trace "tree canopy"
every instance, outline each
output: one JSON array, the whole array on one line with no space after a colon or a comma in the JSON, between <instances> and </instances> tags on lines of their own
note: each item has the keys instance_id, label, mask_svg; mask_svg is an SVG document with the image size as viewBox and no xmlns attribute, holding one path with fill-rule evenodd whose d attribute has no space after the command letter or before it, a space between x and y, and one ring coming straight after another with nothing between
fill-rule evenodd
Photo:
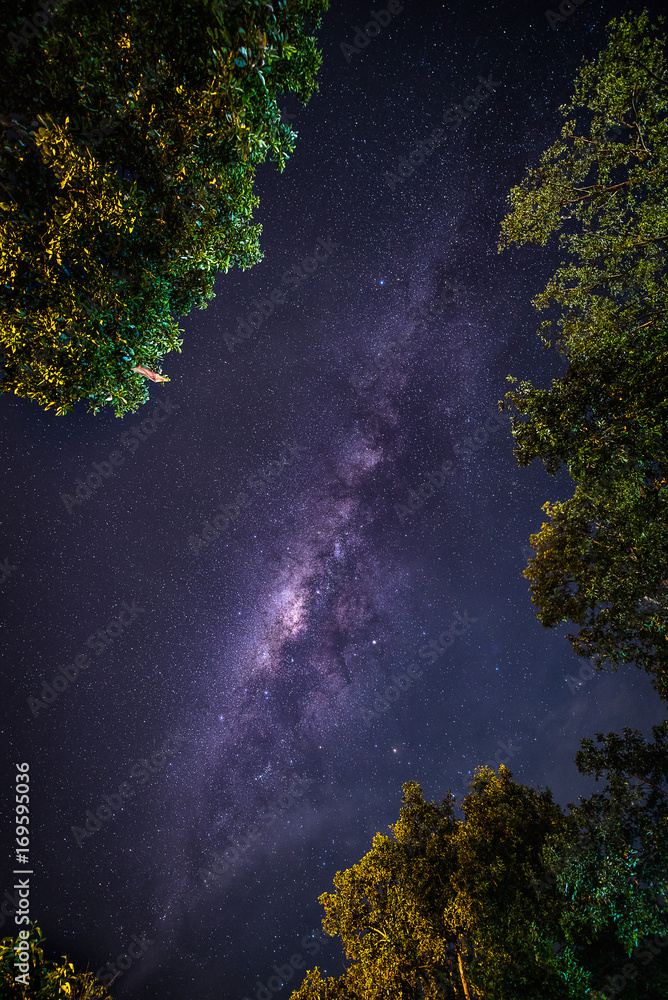
<instances>
[{"instance_id":1,"label":"tree canopy","mask_svg":"<svg viewBox=\"0 0 668 1000\"><path fill-rule=\"evenodd\" d=\"M112 1000L111 995L92 972L76 973L73 964L64 956L58 961L51 961L44 958L43 937L39 926L31 926L29 931L20 932L16 939L9 937L0 940L0 996L5 1000L88 1000ZM22 973L16 966L16 962L27 958L28 973ZM25 940L25 949L17 950L17 945Z\"/></svg>"},{"instance_id":2,"label":"tree canopy","mask_svg":"<svg viewBox=\"0 0 668 1000\"><path fill-rule=\"evenodd\" d=\"M119 417L148 399L147 382L137 366L158 374L164 354L183 345L176 319L212 299L215 274L236 265L246 269L261 258L253 210L259 201L252 192L255 167L270 155L281 171L294 145L295 133L281 121L280 94L291 92L306 102L315 91L320 56L310 31L318 25L328 0L160 0L129 0L121 6L83 0L25 19L11 0L0 0L4 51L0 74L2 149L0 155L0 360L5 366L0 391L16 393L65 415L82 399L94 413L109 404Z\"/></svg>"},{"instance_id":3,"label":"tree canopy","mask_svg":"<svg viewBox=\"0 0 668 1000\"><path fill-rule=\"evenodd\" d=\"M520 466L539 458L550 475L565 467L576 485L572 499L543 506L550 518L530 540L536 552L525 570L539 619L547 628L569 620L581 628L569 637L577 654L593 658L597 667L633 662L649 671L658 690L668 700L668 574L664 569L668 552L668 434L668 281L666 270L668 231L668 76L666 39L645 14L610 22L608 45L597 59L580 67L571 102L559 109L566 120L561 137L510 193L511 213L502 221L500 249L532 242L543 246L558 230L560 245L568 257L534 301L537 310L553 310L537 331L545 347L554 347L568 359L567 373L543 390L524 380L505 397L514 413L511 424Z\"/></svg>"},{"instance_id":4,"label":"tree canopy","mask_svg":"<svg viewBox=\"0 0 668 1000\"><path fill-rule=\"evenodd\" d=\"M611 984L619 988L619 972L630 965L634 970L631 983L622 975L626 997L641 1000L665 996L668 990L668 973L665 959L654 960L668 940L668 721L653 727L654 742L646 741L639 732L625 728L623 737L615 733L597 734L597 747L591 739L583 739L575 760L580 773L606 779L605 789L570 805L565 825L547 841L543 853L555 895L563 907L561 925L565 940L574 946L574 955L585 955L594 985Z\"/></svg>"},{"instance_id":5,"label":"tree canopy","mask_svg":"<svg viewBox=\"0 0 668 1000\"><path fill-rule=\"evenodd\" d=\"M391 836L375 835L372 849L358 864L334 877L335 892L322 894L325 932L341 938L349 965L343 976L324 978L318 968L311 970L291 1000L442 1000L459 997L469 1000L533 1000L537 998L605 1000L617 974L632 958L642 960L648 935L668 936L668 836L668 722L654 729L655 743L645 742L640 733L599 735L600 749L585 739L576 760L582 774L607 775L607 788L565 811L553 802L549 789L538 790L514 782L508 768L478 768L462 806L464 819L456 819L451 792L440 804L425 801L418 783L405 783L399 821L390 828ZM668 980L664 963L657 962L628 983L627 997L638 1000L664 996Z\"/></svg>"},{"instance_id":6,"label":"tree canopy","mask_svg":"<svg viewBox=\"0 0 668 1000\"><path fill-rule=\"evenodd\" d=\"M441 804L426 802L416 782L405 783L399 821L390 829L392 836L376 835L370 852L352 868L335 876L336 893L320 896L326 912L324 931L341 937L350 966L341 980L324 980L315 969L292 999L353 997L375 1000L388 997L419 998L513 996L540 986L545 997L563 997L553 943L557 912L551 901L539 901L531 888L543 870L541 852L547 836L564 821L549 792L537 792L513 782L511 772L502 765L497 776L490 768L479 768L463 805L465 821L455 819L453 794L449 793Z\"/></svg>"}]
</instances>

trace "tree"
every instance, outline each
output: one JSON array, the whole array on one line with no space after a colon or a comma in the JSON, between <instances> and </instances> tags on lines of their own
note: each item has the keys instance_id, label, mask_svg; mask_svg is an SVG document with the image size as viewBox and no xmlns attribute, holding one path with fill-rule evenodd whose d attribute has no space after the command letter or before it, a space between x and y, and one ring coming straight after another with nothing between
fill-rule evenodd
<instances>
[{"instance_id":1,"label":"tree","mask_svg":"<svg viewBox=\"0 0 668 1000\"><path fill-rule=\"evenodd\" d=\"M450 792L441 804L425 802L416 782L405 783L399 822L391 828L392 837L375 835L372 850L356 866L335 876L336 893L320 896L326 912L323 928L327 933L341 936L350 967L343 977L323 980L318 969L310 974L292 1000L348 998L467 998L494 997L500 1000L537 996L562 1000L567 996L584 996L584 992L565 992L562 960L554 951L560 910L553 896L538 897L532 888L543 870L542 850L548 836L565 822L561 809L552 802L550 791L536 791L513 782L511 772L502 765L497 774L489 768L478 768L463 806L464 822L454 818L454 797Z\"/></svg>"},{"instance_id":2,"label":"tree","mask_svg":"<svg viewBox=\"0 0 668 1000\"><path fill-rule=\"evenodd\" d=\"M277 96L290 91L306 102L317 88L315 76L321 58L306 26L317 27L328 0L213 0L131 0L120 7L93 0L59 9L49 23L45 14L22 20L12 0L0 0L6 49L0 80L3 101L0 122L4 140L0 158L0 356L6 371L0 390L33 399L63 415L82 399L94 413L109 403L118 415L136 410L149 396L139 366L158 373L165 352L180 349L182 342L175 318L212 299L215 274L236 265L246 268L259 260L259 226L252 224L254 170L270 154L281 171L294 145L295 133L282 122Z\"/></svg>"},{"instance_id":3,"label":"tree","mask_svg":"<svg viewBox=\"0 0 668 1000\"><path fill-rule=\"evenodd\" d=\"M565 222L571 223L559 240L571 255L570 263L561 266L534 303L540 311L553 303L562 307L557 342L568 354L584 347L603 358L623 334L656 327L668 310L665 264L668 234L666 113L668 109L668 76L665 53L665 37L653 37L659 26L649 26L646 11L632 22L623 17L609 22L609 43L596 62L584 62L576 78L573 100L559 109L567 120L562 129L562 140L554 144L508 197L513 210L502 222L499 252L512 243L545 245L549 236ZM552 320L541 325L541 337L552 327ZM621 130L621 136L610 135L612 127Z\"/></svg>"},{"instance_id":4,"label":"tree","mask_svg":"<svg viewBox=\"0 0 668 1000\"><path fill-rule=\"evenodd\" d=\"M664 430L668 418L666 329L658 325L631 336L617 335L604 355L589 345L571 351L566 375L553 381L550 390L536 389L528 382L521 382L519 390L506 394L514 407L525 419L511 418L518 462L522 467L539 457L551 476L564 467L578 483L609 482L632 471L639 473L642 486L668 467L668 443Z\"/></svg>"},{"instance_id":5,"label":"tree","mask_svg":"<svg viewBox=\"0 0 668 1000\"><path fill-rule=\"evenodd\" d=\"M538 606L537 618L547 628L568 620L580 626L579 632L567 634L577 654L592 660L596 669L632 663L648 672L661 697L668 701L668 490L665 478L642 486L640 473L599 486L577 484L574 497L564 502L543 505L550 519L529 539L536 552L523 573L531 582L532 601Z\"/></svg>"},{"instance_id":6,"label":"tree","mask_svg":"<svg viewBox=\"0 0 668 1000\"><path fill-rule=\"evenodd\" d=\"M668 986L665 961L654 960L661 947L650 948L649 936L657 934L668 944L668 722L654 728L654 743L646 743L640 733L597 735L602 749L583 739L576 761L581 774L608 775L606 789L563 810L552 802L551 792L515 783L508 768L478 768L462 807L465 819L457 820L450 791L441 804L425 802L417 782L405 783L399 821L390 828L392 836L375 835L372 850L355 866L334 876L335 891L319 897L325 909L324 931L341 938L350 965L342 977L323 978L319 969L311 970L291 1000L449 1000L533 1000L537 998L605 1000L619 991L620 970L632 968L631 978L620 977L629 1000L662 1000Z\"/></svg>"},{"instance_id":7,"label":"tree","mask_svg":"<svg viewBox=\"0 0 668 1000\"><path fill-rule=\"evenodd\" d=\"M591 739L583 739L575 760L580 773L595 776L597 782L604 774L607 782L604 790L569 806L570 811L564 826L547 840L543 853L556 895L567 902L561 924L566 942L607 942L607 947L588 947L588 961L597 983L610 974L613 982L629 958L619 957L619 945L624 955L639 959L644 968L640 980L627 983L625 997L634 998L664 997L668 989L668 976L665 960L653 960L660 948L647 948L649 935L666 938L668 926L668 721L653 727L654 742L645 741L639 732L625 728L623 737L615 733L597 734L598 747Z\"/></svg>"},{"instance_id":8,"label":"tree","mask_svg":"<svg viewBox=\"0 0 668 1000\"><path fill-rule=\"evenodd\" d=\"M540 458L551 475L564 466L576 483L575 495L565 503L545 504L550 520L530 539L537 553L525 570L540 620L547 628L569 620L580 626L580 632L569 636L577 653L593 658L597 667L632 662L648 670L663 697L668 699L668 612L666 485L668 478L668 364L668 282L666 272L668 229L668 73L664 41L646 14L610 22L608 45L596 60L580 67L571 103L560 109L566 119L561 136L509 196L512 210L502 223L500 251L512 243L545 243L555 231L570 256L534 301L537 309L555 308L558 332L550 339L554 319L545 321L538 330L545 347L554 346L569 359L568 371L548 389L537 389L527 380L505 396L514 411L511 424L520 466Z\"/></svg>"},{"instance_id":9,"label":"tree","mask_svg":"<svg viewBox=\"0 0 668 1000\"><path fill-rule=\"evenodd\" d=\"M44 939L39 926L32 926L25 937L27 948L29 971L27 985L16 980L18 973L15 963L20 936L15 939L8 937L0 941L0 994L4 1000L61 1000L66 997L70 1000L112 1000L111 995L91 972L77 973L64 955L60 962L45 960L42 945ZM18 952L19 958L23 958L23 952Z\"/></svg>"}]
</instances>

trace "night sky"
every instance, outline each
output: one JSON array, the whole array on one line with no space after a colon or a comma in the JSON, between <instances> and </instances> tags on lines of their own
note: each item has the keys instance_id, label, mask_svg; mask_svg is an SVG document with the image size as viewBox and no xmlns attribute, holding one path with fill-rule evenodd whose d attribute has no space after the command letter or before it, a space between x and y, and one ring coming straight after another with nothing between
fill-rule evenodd
<instances>
[{"instance_id":1,"label":"night sky","mask_svg":"<svg viewBox=\"0 0 668 1000\"><path fill-rule=\"evenodd\" d=\"M216 278L216 299L183 319L184 349L162 361L169 384L151 386L151 403L121 421L110 413L56 416L14 396L2 396L2 672L7 679L0 728L4 774L0 834L6 841L0 895L13 886L11 826L14 762L28 761L32 777L31 914L47 937L47 952L98 971L139 940L138 955L110 989L118 997L152 1000L267 1000L300 985L302 970L276 993L262 988L295 955L335 976L344 969L339 945L312 937L324 914L316 898L398 818L402 782L416 779L429 799L462 793L475 765L507 763L520 782L551 787L562 806L595 788L572 763L581 738L629 726L648 732L665 715L647 677L634 668L569 685L583 665L564 636L569 627L545 631L536 619L522 570L546 500L566 499L573 487L564 473L552 479L538 463L522 470L513 455L508 416L494 414L509 373L545 386L566 367L556 352L541 349L532 301L561 262L557 242L496 253L508 192L558 137L577 66L604 46L606 23L629 7L586 0L552 31L541 3L425 5L412 0L348 62L340 43L351 45L371 8L355 3L334 4L317 36L323 53L319 92L306 107L287 95L282 107L299 138L283 175L268 162L256 174L263 263ZM423 161L411 153L440 126L445 136ZM454 642L439 656L428 645L453 624ZM429 472L438 488L420 504L416 492ZM477 91L466 117L442 116ZM63 667L73 678L60 693L48 687ZM389 689L389 709L370 715L377 698ZM218 854L220 873L207 878Z\"/></svg>"}]
</instances>

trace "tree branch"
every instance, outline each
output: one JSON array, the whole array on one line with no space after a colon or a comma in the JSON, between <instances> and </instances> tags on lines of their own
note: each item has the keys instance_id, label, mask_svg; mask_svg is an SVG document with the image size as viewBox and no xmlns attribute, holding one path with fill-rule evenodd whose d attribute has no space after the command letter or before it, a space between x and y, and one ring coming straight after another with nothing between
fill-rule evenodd
<instances>
[{"instance_id":1,"label":"tree branch","mask_svg":"<svg viewBox=\"0 0 668 1000\"><path fill-rule=\"evenodd\" d=\"M652 782L647 779L634 774L629 773L628 776L637 780L641 782L649 785L662 795L665 797L668 797L668 792L664 791L659 787Z\"/></svg>"},{"instance_id":2,"label":"tree branch","mask_svg":"<svg viewBox=\"0 0 668 1000\"><path fill-rule=\"evenodd\" d=\"M457 955L458 959L459 969L466 1000L471 1000L466 979L464 975L464 971L463 964L460 951L458 951Z\"/></svg>"}]
</instances>

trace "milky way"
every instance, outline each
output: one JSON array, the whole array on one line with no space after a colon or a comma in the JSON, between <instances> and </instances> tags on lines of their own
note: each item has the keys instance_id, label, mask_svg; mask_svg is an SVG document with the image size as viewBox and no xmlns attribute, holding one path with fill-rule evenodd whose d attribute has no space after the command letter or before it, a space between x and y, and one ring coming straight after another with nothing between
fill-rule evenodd
<instances>
[{"instance_id":1,"label":"milky way","mask_svg":"<svg viewBox=\"0 0 668 1000\"><path fill-rule=\"evenodd\" d=\"M411 566L393 509L412 483L405 470L415 463L416 436L407 395L441 356L449 378L430 393L431 420L438 415L441 460L452 456L452 443L465 432L467 419L493 402L484 396L471 407L470 390L481 377L478 338L472 336L465 291L443 254L446 230L422 246L423 260L416 274L398 264L399 276L383 278L386 306L369 317L362 353L346 354L348 398L345 416L314 436L291 472L277 524L264 515L263 550L239 572L250 609L221 636L219 662L201 695L202 717L193 723L197 753L183 765L191 773L184 822L172 819L171 877L160 891L164 940L177 938L183 919L197 919L203 905L227 898L261 860L291 843L298 849L338 806L328 798L327 786L339 776L320 767L323 746L331 753L355 754L365 731L361 716L377 689L386 687L403 645L402 631L411 601ZM285 792L295 775L307 775L314 784L290 809L291 833L281 823L267 829L238 854L235 844ZM447 232L460 225L461 216L452 216ZM147 961L139 983L152 969ZM416 254L416 246L407 245L406 255Z\"/></svg>"},{"instance_id":2,"label":"milky way","mask_svg":"<svg viewBox=\"0 0 668 1000\"><path fill-rule=\"evenodd\" d=\"M304 109L296 100L285 105L300 138L285 171L258 170L264 262L219 276L209 309L184 317L184 350L162 364L178 413L80 508L53 514L63 490L118 445L118 420L82 415L56 419L12 398L4 402L4 487L15 502L3 512L4 556L18 568L2 586L9 614L4 669L15 681L3 736L16 760L30 759L36 773L35 826L41 839L35 906L54 951L96 969L144 931L156 942L112 987L132 1000L253 1000L274 963L284 964L323 915L316 901L337 872L363 857L375 833L397 819L402 781L418 780L428 796L440 799L479 763L494 760L501 742L513 748L512 768L520 781L550 785L564 804L579 795L572 761L582 736L658 721L645 677L614 675L571 692L563 679L580 667L564 638L538 626L522 574L529 534L540 529L542 503L569 495L567 481L516 465L506 417L492 435L479 430L514 375L546 386L563 368L534 335L540 321L530 304L560 262L559 248L519 248L498 257L497 240L509 189L557 137L575 66L601 46L604 23L622 8L615 0L608 11L583 3L556 32L545 21L544 6L408 7L369 46L346 62L338 46L353 37L360 7L337 5L324 21L321 91ZM37 721L25 702L127 600L146 608L136 623ZM158 750L171 730L184 736L180 749L93 837L76 844L70 829L126 779L133 762ZM319 237L334 240L338 250L231 353L224 338L293 264L311 253ZM383 178L490 72L502 85L394 190ZM213 541L194 553L188 538L282 454L287 440L302 449ZM419 648L441 633L456 612L474 615L476 624L432 665L419 657ZM413 661L423 676L369 727L364 714L379 693ZM403 521L397 513L430 473L452 459L453 474ZM319 964L337 975L344 967L334 945ZM461 443L476 433L478 443L462 458ZM165 386L151 386L153 406Z\"/></svg>"}]
</instances>

